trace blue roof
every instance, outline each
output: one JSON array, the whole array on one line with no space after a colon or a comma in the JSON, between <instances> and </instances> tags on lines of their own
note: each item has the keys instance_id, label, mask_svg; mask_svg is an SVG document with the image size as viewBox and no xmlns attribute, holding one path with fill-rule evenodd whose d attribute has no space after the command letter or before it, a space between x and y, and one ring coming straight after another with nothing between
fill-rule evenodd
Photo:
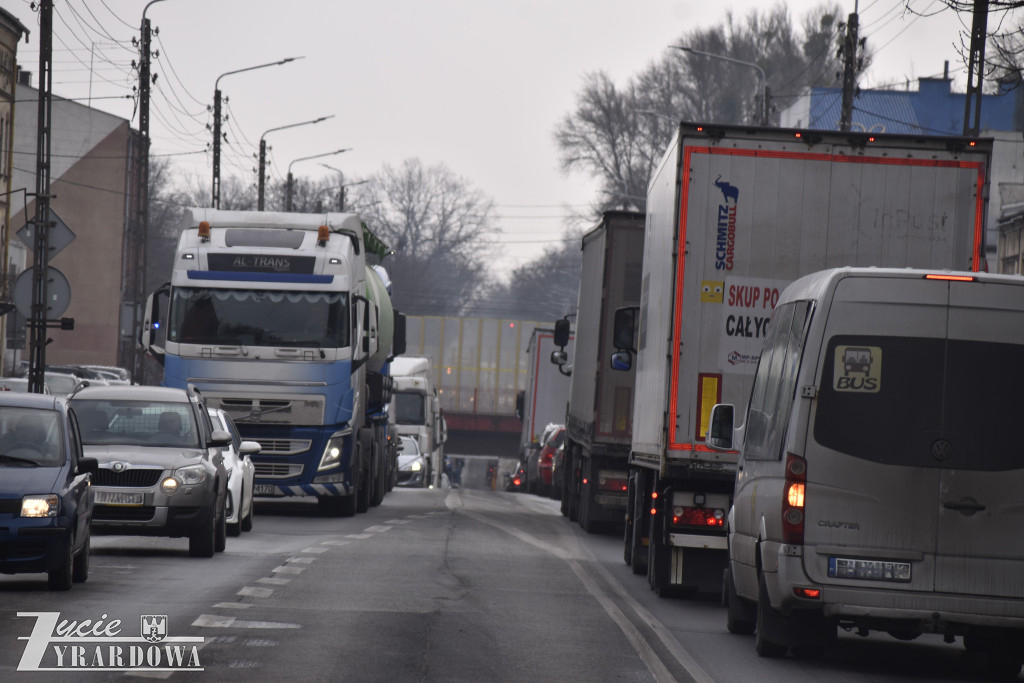
<instances>
[{"instance_id":1,"label":"blue roof","mask_svg":"<svg viewBox=\"0 0 1024 683\"><path fill-rule=\"evenodd\" d=\"M854 130L883 133L940 135L945 134L962 135L966 94L950 92L950 81L945 79L920 79L919 91L862 90L854 98L852 122ZM1015 117L1022 91L1018 88L998 95L982 95L980 130L1022 130ZM811 91L809 128L838 130L842 103L842 90L838 88L814 87Z\"/></svg>"}]
</instances>

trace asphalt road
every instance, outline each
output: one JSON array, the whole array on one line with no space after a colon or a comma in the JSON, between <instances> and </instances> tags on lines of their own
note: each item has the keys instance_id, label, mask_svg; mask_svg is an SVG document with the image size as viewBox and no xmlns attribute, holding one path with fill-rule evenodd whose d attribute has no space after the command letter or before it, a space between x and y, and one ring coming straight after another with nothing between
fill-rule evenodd
<instances>
[{"instance_id":1,"label":"asphalt road","mask_svg":"<svg viewBox=\"0 0 1024 683\"><path fill-rule=\"evenodd\" d=\"M622 563L621 541L610 536L588 536L558 513L557 502L525 494L511 494L482 488L394 490L380 507L350 519L320 517L315 503L260 501L254 531L229 539L226 552L211 559L189 558L186 540L94 536L90 580L67 593L48 592L44 575L0 576L0 680L121 681L138 676L198 681L975 681L981 672L960 646L928 637L907 644L879 634L868 638L843 633L821 660L762 660L754 652L752 637L734 636L725 632L724 612L714 595L690 600L661 600ZM154 645L143 639L142 616L165 617L162 639ZM66 631L71 621L87 639L54 639L52 630ZM17 670L27 659L58 670L36 673ZM142 672L124 673L133 651L142 661ZM119 670L99 670L116 664L117 646L122 660ZM46 629L47 618L66 628ZM168 667L168 654L182 658Z\"/></svg>"}]
</instances>

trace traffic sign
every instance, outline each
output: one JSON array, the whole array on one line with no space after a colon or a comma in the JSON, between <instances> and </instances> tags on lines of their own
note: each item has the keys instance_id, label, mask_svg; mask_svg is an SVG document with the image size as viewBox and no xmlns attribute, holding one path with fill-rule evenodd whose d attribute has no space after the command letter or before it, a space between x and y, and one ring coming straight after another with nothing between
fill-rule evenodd
<instances>
[{"instance_id":1,"label":"traffic sign","mask_svg":"<svg viewBox=\"0 0 1024 683\"><path fill-rule=\"evenodd\" d=\"M49 229L48 239L49 249L49 258L54 256L75 239L76 235L63 221L51 207L50 212L51 225ZM29 222L17 231L17 235L28 248L34 250L35 226L34 222Z\"/></svg>"},{"instance_id":2,"label":"traffic sign","mask_svg":"<svg viewBox=\"0 0 1024 683\"><path fill-rule=\"evenodd\" d=\"M47 267L47 298L45 316L47 320L56 319L66 311L71 299L71 289L68 280L60 271L53 267ZM31 320L32 316L33 274L36 268L29 268L22 272L16 280L13 292L13 301L18 312L26 318Z\"/></svg>"}]
</instances>

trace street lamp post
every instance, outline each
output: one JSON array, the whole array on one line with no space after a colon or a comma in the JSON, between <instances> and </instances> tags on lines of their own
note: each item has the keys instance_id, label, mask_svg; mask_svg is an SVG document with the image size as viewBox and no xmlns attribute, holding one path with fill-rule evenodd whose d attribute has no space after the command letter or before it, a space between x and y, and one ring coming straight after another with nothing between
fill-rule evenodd
<instances>
[{"instance_id":1,"label":"street lamp post","mask_svg":"<svg viewBox=\"0 0 1024 683\"><path fill-rule=\"evenodd\" d=\"M211 206L219 209L220 191L220 152L221 130L221 109L222 95L219 86L220 79L226 76L272 66L281 65L304 57L290 57L278 61L226 72L217 77L215 83L213 136L213 164L212 197Z\"/></svg>"},{"instance_id":2,"label":"street lamp post","mask_svg":"<svg viewBox=\"0 0 1024 683\"><path fill-rule=\"evenodd\" d=\"M265 136L271 132L306 125L312 125L333 117L335 115L329 115L312 120L272 128L264 132L260 139L259 149L258 190L258 211L264 211L265 203L265 179L266 147Z\"/></svg>"},{"instance_id":3,"label":"street lamp post","mask_svg":"<svg viewBox=\"0 0 1024 683\"><path fill-rule=\"evenodd\" d=\"M717 59L745 66L751 67L757 70L759 79L760 101L759 125L767 125L766 80L766 76L764 71L760 66L755 63L737 59L731 57L709 53L691 48L687 46L670 46L672 48L710 58Z\"/></svg>"},{"instance_id":4,"label":"street lamp post","mask_svg":"<svg viewBox=\"0 0 1024 683\"><path fill-rule=\"evenodd\" d=\"M320 163L324 167L337 172L339 175L339 201L338 212L344 212L345 208L345 188L360 185L369 182L368 180L364 180L348 184L344 183L344 173L339 169L328 164Z\"/></svg>"},{"instance_id":5,"label":"street lamp post","mask_svg":"<svg viewBox=\"0 0 1024 683\"><path fill-rule=\"evenodd\" d=\"M288 167L286 193L286 212L292 212L293 178L291 167L297 162L336 155L347 151L351 151L352 148L345 148L330 152L298 158L289 163Z\"/></svg>"}]
</instances>

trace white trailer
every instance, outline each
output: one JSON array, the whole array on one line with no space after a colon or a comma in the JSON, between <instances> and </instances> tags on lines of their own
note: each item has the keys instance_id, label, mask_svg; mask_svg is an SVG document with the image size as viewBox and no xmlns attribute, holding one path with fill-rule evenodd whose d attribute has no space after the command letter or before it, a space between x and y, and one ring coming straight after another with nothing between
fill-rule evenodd
<instances>
[{"instance_id":1,"label":"white trailer","mask_svg":"<svg viewBox=\"0 0 1024 683\"><path fill-rule=\"evenodd\" d=\"M651 587L660 593L720 587L726 559L725 522L736 476L736 452L716 452L704 445L709 415L715 403L747 404L770 315L782 289L793 280L814 271L841 266L908 267L983 271L985 216L992 141L953 137L898 136L707 125L682 123L651 181L648 195L640 308L616 313L617 365L636 371L625 558L638 574L646 571Z\"/></svg>"},{"instance_id":2,"label":"white trailer","mask_svg":"<svg viewBox=\"0 0 1024 683\"><path fill-rule=\"evenodd\" d=\"M551 354L557 350L553 328L536 328L532 331L527 349L529 363L526 389L517 397L516 415L523 423L518 458L525 468L533 447L539 447L539 440L548 424L565 424L570 385L569 374L550 362ZM536 489L539 482L531 479L528 474L529 488Z\"/></svg>"},{"instance_id":3,"label":"white trailer","mask_svg":"<svg viewBox=\"0 0 1024 683\"><path fill-rule=\"evenodd\" d=\"M389 419L396 427L398 436L408 435L415 438L428 463L428 470L425 479L429 486L437 486L444 464L444 445L447 435L444 419L442 415L431 362L428 357L403 355L395 357L390 366L390 371L393 382L392 404L389 411Z\"/></svg>"}]
</instances>

